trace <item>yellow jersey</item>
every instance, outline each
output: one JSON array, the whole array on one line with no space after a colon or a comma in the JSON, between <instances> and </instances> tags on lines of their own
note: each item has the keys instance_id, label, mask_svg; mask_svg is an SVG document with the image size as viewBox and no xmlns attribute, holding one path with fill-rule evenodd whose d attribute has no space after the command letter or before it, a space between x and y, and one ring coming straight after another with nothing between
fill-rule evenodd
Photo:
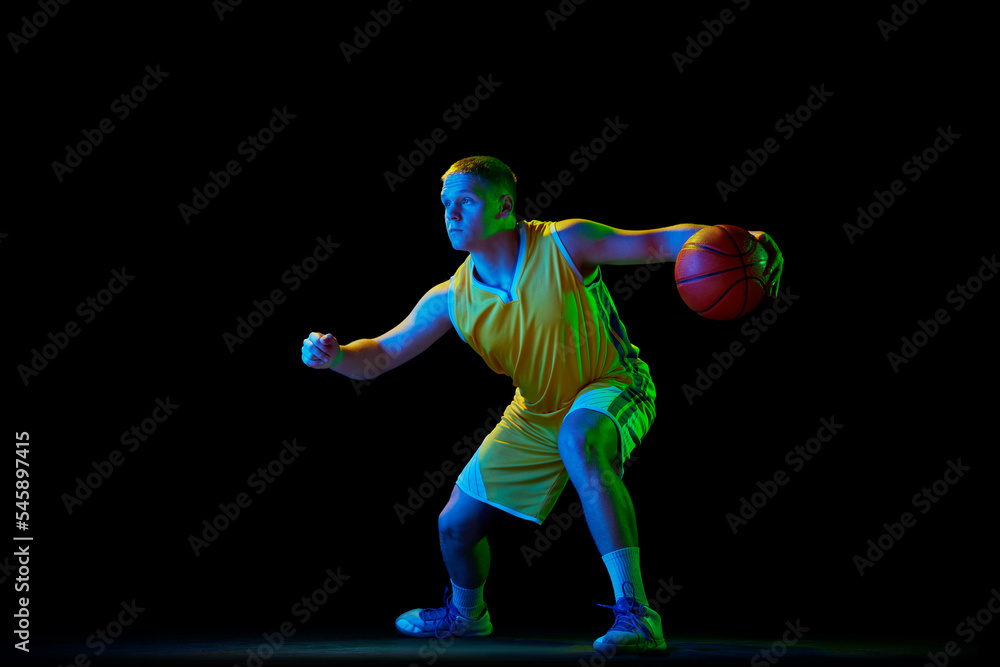
<instances>
[{"instance_id":1,"label":"yellow jersey","mask_svg":"<svg viewBox=\"0 0 1000 667\"><path fill-rule=\"evenodd\" d=\"M582 389L606 386L632 389L652 401L655 393L646 363L638 358L639 349L630 342L598 267L590 277L582 276L559 237L553 222L523 221L518 224L518 252L510 290L499 289L479 281L471 253L451 277L449 285L449 315L459 336L497 373L508 375L517 389L514 401L526 412L542 416L568 409Z\"/></svg>"}]
</instances>

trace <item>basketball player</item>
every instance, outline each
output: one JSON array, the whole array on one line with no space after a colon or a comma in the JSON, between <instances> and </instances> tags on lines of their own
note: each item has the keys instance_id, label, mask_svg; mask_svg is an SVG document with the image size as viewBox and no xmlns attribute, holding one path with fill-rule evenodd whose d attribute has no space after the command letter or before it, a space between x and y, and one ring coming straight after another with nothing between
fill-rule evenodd
<instances>
[{"instance_id":1,"label":"basketball player","mask_svg":"<svg viewBox=\"0 0 1000 667\"><path fill-rule=\"evenodd\" d=\"M495 372L509 375L517 388L512 402L460 474L438 521L441 551L450 577L452 592L441 609L414 609L399 616L395 625L402 634L421 637L466 637L490 635L493 628L483 595L490 562L487 534L495 520L509 514L541 525L570 479L581 499L588 526L609 573L616 598L614 626L593 645L601 653L640 653L665 650L660 616L649 606L640 573L636 519L630 496L622 482L623 463L645 435L654 419L655 389L647 366L631 343L602 278L600 266L673 262L686 240L703 226L688 224L629 232L578 218L549 223L515 219L516 175L494 157L478 156L457 161L444 173L441 195L446 231L453 248L470 253L454 274L426 292L403 322L381 336L341 345L333 335L314 332L302 342L301 359L309 368L331 369L354 379L370 379L415 357L452 328ZM767 233L753 232L769 253L765 273L769 296L777 294L783 256Z\"/></svg>"}]
</instances>

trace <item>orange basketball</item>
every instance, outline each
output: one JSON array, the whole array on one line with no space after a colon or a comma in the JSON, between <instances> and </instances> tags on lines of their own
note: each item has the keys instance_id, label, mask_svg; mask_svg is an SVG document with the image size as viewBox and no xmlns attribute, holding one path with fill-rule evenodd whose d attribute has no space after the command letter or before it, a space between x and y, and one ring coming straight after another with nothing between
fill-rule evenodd
<instances>
[{"instance_id":1,"label":"orange basketball","mask_svg":"<svg viewBox=\"0 0 1000 667\"><path fill-rule=\"evenodd\" d=\"M732 320L747 314L757 306L766 294L764 271L767 261L767 252L747 230L731 225L716 225L701 230L690 237L678 254L674 267L675 281L682 300L699 315L714 320Z\"/></svg>"}]
</instances>

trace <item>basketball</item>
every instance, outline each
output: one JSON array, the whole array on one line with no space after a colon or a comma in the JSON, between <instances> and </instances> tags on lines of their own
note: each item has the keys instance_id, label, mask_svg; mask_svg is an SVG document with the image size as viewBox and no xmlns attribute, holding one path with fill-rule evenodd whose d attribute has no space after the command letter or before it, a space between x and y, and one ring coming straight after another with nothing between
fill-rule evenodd
<instances>
[{"instance_id":1,"label":"basketball","mask_svg":"<svg viewBox=\"0 0 1000 667\"><path fill-rule=\"evenodd\" d=\"M731 320L744 316L755 308L766 294L764 271L767 261L767 252L747 230L731 225L717 225L700 230L691 236L679 252L674 266L675 280L680 295L685 304L700 316L715 320Z\"/></svg>"}]
</instances>

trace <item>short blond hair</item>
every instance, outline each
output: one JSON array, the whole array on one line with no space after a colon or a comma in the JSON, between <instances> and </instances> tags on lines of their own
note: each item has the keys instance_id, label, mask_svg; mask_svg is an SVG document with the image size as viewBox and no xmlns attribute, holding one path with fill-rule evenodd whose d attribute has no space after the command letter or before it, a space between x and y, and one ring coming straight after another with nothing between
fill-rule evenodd
<instances>
[{"instance_id":1,"label":"short blond hair","mask_svg":"<svg viewBox=\"0 0 1000 667\"><path fill-rule=\"evenodd\" d=\"M516 175L503 161L491 156L471 156L455 161L441 177L442 183L450 175L456 173L470 174L476 176L484 187L488 188L492 194L497 196L510 195L512 202L512 210L516 199Z\"/></svg>"}]
</instances>

